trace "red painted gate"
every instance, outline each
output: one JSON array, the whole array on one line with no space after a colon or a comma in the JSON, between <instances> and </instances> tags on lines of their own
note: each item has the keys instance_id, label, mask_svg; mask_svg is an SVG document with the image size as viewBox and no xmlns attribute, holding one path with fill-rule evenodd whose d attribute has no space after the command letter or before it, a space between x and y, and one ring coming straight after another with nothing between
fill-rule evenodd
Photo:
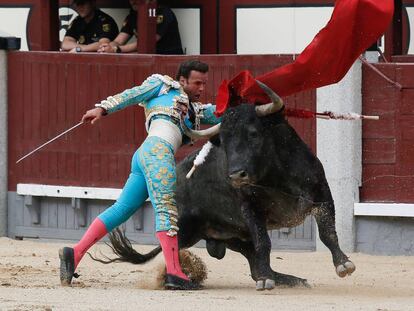
<instances>
[{"instance_id":1,"label":"red painted gate","mask_svg":"<svg viewBox=\"0 0 414 311\"><path fill-rule=\"evenodd\" d=\"M370 69L364 66L363 71L363 84L362 88L363 100L363 110L364 114L381 116L378 122L363 122L363 181L361 189L361 202L387 202L410 203L414 202L414 90L414 63L390 63L376 65L385 75L402 85L404 89L400 90L386 81ZM406 58L394 59L396 61L410 61L414 59Z\"/></svg>"}]
</instances>

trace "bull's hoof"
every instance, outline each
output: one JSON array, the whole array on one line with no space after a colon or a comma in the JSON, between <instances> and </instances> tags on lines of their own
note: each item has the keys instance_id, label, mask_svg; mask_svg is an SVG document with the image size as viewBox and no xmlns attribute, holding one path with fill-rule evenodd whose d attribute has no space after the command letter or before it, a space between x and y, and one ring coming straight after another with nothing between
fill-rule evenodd
<instances>
[{"instance_id":1,"label":"bull's hoof","mask_svg":"<svg viewBox=\"0 0 414 311\"><path fill-rule=\"evenodd\" d=\"M266 279L264 280L258 280L256 283L256 290L261 291L266 289L267 290L271 290L275 288L275 281L271 279Z\"/></svg>"},{"instance_id":2,"label":"bull's hoof","mask_svg":"<svg viewBox=\"0 0 414 311\"><path fill-rule=\"evenodd\" d=\"M267 290L271 290L275 288L275 281L270 279L266 279L265 284L265 289Z\"/></svg>"},{"instance_id":3,"label":"bull's hoof","mask_svg":"<svg viewBox=\"0 0 414 311\"><path fill-rule=\"evenodd\" d=\"M256 283L256 290L260 291L264 290L264 286L265 282L264 280L258 280Z\"/></svg>"},{"instance_id":4,"label":"bull's hoof","mask_svg":"<svg viewBox=\"0 0 414 311\"><path fill-rule=\"evenodd\" d=\"M350 275L354 272L356 268L354 264L350 261L346 261L345 263L341 264L336 267L336 272L338 276L342 278L346 276L346 275Z\"/></svg>"}]
</instances>

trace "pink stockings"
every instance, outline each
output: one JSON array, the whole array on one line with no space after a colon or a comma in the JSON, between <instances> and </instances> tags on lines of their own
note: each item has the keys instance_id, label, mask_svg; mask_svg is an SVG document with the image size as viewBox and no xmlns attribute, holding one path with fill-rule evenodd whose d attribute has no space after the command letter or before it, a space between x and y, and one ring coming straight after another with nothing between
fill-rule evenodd
<instances>
[{"instance_id":1,"label":"pink stockings","mask_svg":"<svg viewBox=\"0 0 414 311\"><path fill-rule=\"evenodd\" d=\"M80 261L89 248L105 236L108 232L104 223L97 217L91 224L86 232L83 236L81 240L73 247L74 252L75 270L78 265Z\"/></svg>"},{"instance_id":2,"label":"pink stockings","mask_svg":"<svg viewBox=\"0 0 414 311\"><path fill-rule=\"evenodd\" d=\"M178 241L177 236L170 237L172 236L167 235L168 231L161 231L156 233L156 236L160 243L162 248L166 265L167 273L188 280L188 277L182 272L179 260L178 249ZM92 223L80 241L73 247L74 251L75 270L82 258L89 248L105 236L108 232L104 223L97 217Z\"/></svg>"},{"instance_id":3,"label":"pink stockings","mask_svg":"<svg viewBox=\"0 0 414 311\"><path fill-rule=\"evenodd\" d=\"M178 240L176 235L172 237L167 235L168 231L160 231L156 233L156 236L160 242L164 256L165 262L166 264L167 274L175 275L186 280L189 280L187 276L182 272L181 267L179 260Z\"/></svg>"}]
</instances>

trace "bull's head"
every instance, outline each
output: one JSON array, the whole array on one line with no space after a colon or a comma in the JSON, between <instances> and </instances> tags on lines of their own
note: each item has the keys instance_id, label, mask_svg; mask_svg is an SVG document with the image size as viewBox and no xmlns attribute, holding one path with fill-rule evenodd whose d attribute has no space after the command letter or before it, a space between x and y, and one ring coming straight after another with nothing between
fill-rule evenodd
<instances>
[{"instance_id":1,"label":"bull's head","mask_svg":"<svg viewBox=\"0 0 414 311\"><path fill-rule=\"evenodd\" d=\"M266 174L261 168L267 167L261 163L269 160L268 154L274 153L272 139L271 135L265 135L266 129L266 124L261 119L266 116L282 110L284 105L280 97L268 87L261 82L257 81L272 101L271 103L259 106L243 105L228 109L224 115L222 123L208 129L200 131L195 131L188 128L184 128L186 135L196 139L203 138L209 138L215 135L219 134L219 140L225 152L227 159L228 174L233 186L238 188L247 185L253 185L260 180Z\"/></svg>"}]
</instances>

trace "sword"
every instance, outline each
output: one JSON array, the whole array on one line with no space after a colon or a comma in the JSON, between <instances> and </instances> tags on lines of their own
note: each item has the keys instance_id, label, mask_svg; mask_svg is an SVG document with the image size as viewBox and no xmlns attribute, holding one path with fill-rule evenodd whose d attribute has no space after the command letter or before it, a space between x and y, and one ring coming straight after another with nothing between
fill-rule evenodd
<instances>
[{"instance_id":1,"label":"sword","mask_svg":"<svg viewBox=\"0 0 414 311\"><path fill-rule=\"evenodd\" d=\"M35 149L19 159L19 160L16 161L16 164L20 162L24 159L28 157L42 148L59 138L65 134L69 132L83 124L84 122L83 123L82 121L68 129L51 139Z\"/></svg>"}]
</instances>

